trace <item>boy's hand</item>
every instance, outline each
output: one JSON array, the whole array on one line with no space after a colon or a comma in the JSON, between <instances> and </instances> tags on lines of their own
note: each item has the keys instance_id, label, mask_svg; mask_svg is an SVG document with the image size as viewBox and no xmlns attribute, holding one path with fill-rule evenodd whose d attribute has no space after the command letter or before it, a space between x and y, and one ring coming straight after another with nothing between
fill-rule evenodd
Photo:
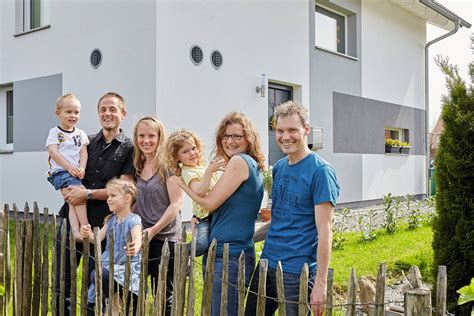
<instances>
[{"instance_id":1,"label":"boy's hand","mask_svg":"<svg viewBox=\"0 0 474 316\"><path fill-rule=\"evenodd\" d=\"M78 179L82 180L84 178L85 174L85 169L83 168L78 168L79 172L77 176Z\"/></svg>"},{"instance_id":2,"label":"boy's hand","mask_svg":"<svg viewBox=\"0 0 474 316\"><path fill-rule=\"evenodd\" d=\"M218 158L211 161L207 168L209 170L212 172L221 171L225 171L225 166L226 168L227 162L222 158Z\"/></svg>"},{"instance_id":3,"label":"boy's hand","mask_svg":"<svg viewBox=\"0 0 474 316\"><path fill-rule=\"evenodd\" d=\"M73 176L77 178L80 173L80 168L75 167L71 167L66 170Z\"/></svg>"},{"instance_id":4,"label":"boy's hand","mask_svg":"<svg viewBox=\"0 0 474 316\"><path fill-rule=\"evenodd\" d=\"M87 239L91 236L93 235L92 230L90 224L86 225L81 226L80 231L80 235L82 239Z\"/></svg>"}]
</instances>

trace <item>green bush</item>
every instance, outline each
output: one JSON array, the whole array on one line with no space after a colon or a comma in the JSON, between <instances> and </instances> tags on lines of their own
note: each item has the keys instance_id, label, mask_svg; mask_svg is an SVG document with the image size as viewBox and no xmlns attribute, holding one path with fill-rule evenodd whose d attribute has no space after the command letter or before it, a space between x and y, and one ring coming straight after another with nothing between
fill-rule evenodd
<instances>
[{"instance_id":1,"label":"green bush","mask_svg":"<svg viewBox=\"0 0 474 316\"><path fill-rule=\"evenodd\" d=\"M473 302L456 307L458 295L455 291L468 283L474 274L474 116L474 98L472 85L468 87L459 75L457 67L450 64L447 58L437 57L436 62L446 76L449 95L443 97L442 119L444 123L444 131L441 136L438 152L435 162L438 188L436 198L436 215L433 221L433 229L434 233L433 246L434 256L433 275L435 280L438 265L447 265L448 279L447 297L448 301L448 310L460 315L469 315ZM471 75L474 74L474 64L470 64Z\"/></svg>"}]
</instances>

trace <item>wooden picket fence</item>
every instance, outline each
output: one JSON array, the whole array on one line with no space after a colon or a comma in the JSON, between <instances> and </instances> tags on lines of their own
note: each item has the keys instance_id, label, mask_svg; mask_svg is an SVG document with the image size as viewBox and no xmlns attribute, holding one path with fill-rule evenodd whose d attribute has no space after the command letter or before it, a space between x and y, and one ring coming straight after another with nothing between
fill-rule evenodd
<instances>
[{"instance_id":1,"label":"wooden picket fence","mask_svg":"<svg viewBox=\"0 0 474 316\"><path fill-rule=\"evenodd\" d=\"M13 206L13 219L9 219L9 208L6 204L0 215L0 315L48 315L48 307L59 302L58 310L63 312L65 301L65 269L69 268L71 272L71 314L87 315L88 264L82 264L82 280L78 280L76 261L76 245L71 235L67 244L65 219L62 226L61 252L56 254L56 218L54 214L50 220L48 209L44 208L43 219L40 223L39 209L35 201L32 214L27 203L24 208L24 213L20 215L15 204ZM230 285L236 287L238 292L238 315L244 315L246 289L244 279L245 274L244 255L240 255L238 273L238 284L228 284L228 268L229 250L228 245L224 245L223 272L221 276L214 276L214 263L216 255L216 240L213 241L209 249L205 270L206 274L203 287L201 310L196 310L195 257L195 243L192 244L192 250L189 259L186 241L186 232L183 228L182 242L175 243L175 257L170 259L170 252L167 242L163 248L156 290L147 292L147 268L149 244L148 235L144 239L137 315L164 315L165 305L165 290L168 262L173 259L175 268L173 276L174 290L172 306L172 315L210 315L213 277L222 278L222 289L220 315L227 315L227 290ZM350 273L347 300L345 304L333 304L333 270L329 269L326 315L333 315L334 308L345 308L345 315L355 316L358 306L367 305L371 307L370 315L397 315L396 312L386 312L385 292L386 264L381 264L379 268L375 293L375 300L371 302L357 302L357 280L355 270ZM421 316L432 314L431 295L429 290L422 288L418 269L414 267L410 281L411 289L405 294L404 313L398 315ZM265 315L265 299L278 299L279 315L285 315L285 304L290 303L285 299L283 287L283 273L280 263L277 268L277 298L267 298L265 284L268 265L266 260L260 260L257 306L257 315ZM99 271L96 286L96 305L95 315L101 315L102 297L101 270L101 246L96 229L94 230L95 270ZM440 316L446 314L446 268L442 266L439 269L435 314ZM304 265L300 278L299 297L308 297L308 266ZM118 305L106 304L106 315L125 315L125 304ZM123 301L130 295L128 288L130 277L130 257L126 265ZM56 276L56 259L58 255L60 259L60 293L55 292ZM299 304L299 315L307 315L310 306L304 300L295 303ZM91 257L89 242L85 242L82 253L84 263ZM14 231L15 241L13 254L10 248L10 230ZM70 251L70 267L65 267L67 247ZM110 278L109 297L113 297L113 278ZM82 284L82 290L77 301L78 281ZM113 247L110 248L110 262L113 262ZM52 315L56 315L56 307L52 306ZM114 275L112 264L110 274ZM48 256L52 249L52 259ZM187 276L188 261L190 265ZM113 245L113 235L110 240Z\"/></svg>"}]
</instances>

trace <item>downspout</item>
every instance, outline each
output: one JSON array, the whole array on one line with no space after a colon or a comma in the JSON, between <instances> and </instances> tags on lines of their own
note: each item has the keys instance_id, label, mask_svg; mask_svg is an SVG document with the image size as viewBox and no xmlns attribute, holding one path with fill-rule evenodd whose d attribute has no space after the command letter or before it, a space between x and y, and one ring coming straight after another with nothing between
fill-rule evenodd
<instances>
[{"instance_id":1,"label":"downspout","mask_svg":"<svg viewBox=\"0 0 474 316\"><path fill-rule=\"evenodd\" d=\"M425 157L425 169L426 175L425 179L426 191L426 196L428 197L430 196L429 183L430 157L429 131L429 48L431 45L436 43L456 33L460 27L461 21L459 18L457 21L453 21L456 27L451 31L437 38L436 38L425 44L425 70L424 68L425 76L425 148L426 152Z\"/></svg>"}]
</instances>

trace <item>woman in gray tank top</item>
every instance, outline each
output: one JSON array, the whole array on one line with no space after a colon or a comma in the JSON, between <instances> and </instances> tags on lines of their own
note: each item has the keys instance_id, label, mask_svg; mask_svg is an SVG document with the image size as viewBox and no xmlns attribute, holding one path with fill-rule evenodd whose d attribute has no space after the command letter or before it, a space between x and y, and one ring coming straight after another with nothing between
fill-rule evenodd
<instances>
[{"instance_id":1,"label":"woman in gray tank top","mask_svg":"<svg viewBox=\"0 0 474 316\"><path fill-rule=\"evenodd\" d=\"M135 149L134 164L136 171L138 197L135 207L135 211L142 219L144 231L148 231L150 240L148 273L152 278L153 294L158 278L158 268L165 239L169 241L170 256L174 258L174 243L179 240L181 232L181 211L183 196L183 191L177 186L176 180L172 181L175 176L169 172L159 158L159 150L166 140L165 129L162 122L157 117L144 117L136 123L134 130L134 145ZM173 282L174 260L169 260L166 289L166 314L170 316L173 290Z\"/></svg>"}]
</instances>

